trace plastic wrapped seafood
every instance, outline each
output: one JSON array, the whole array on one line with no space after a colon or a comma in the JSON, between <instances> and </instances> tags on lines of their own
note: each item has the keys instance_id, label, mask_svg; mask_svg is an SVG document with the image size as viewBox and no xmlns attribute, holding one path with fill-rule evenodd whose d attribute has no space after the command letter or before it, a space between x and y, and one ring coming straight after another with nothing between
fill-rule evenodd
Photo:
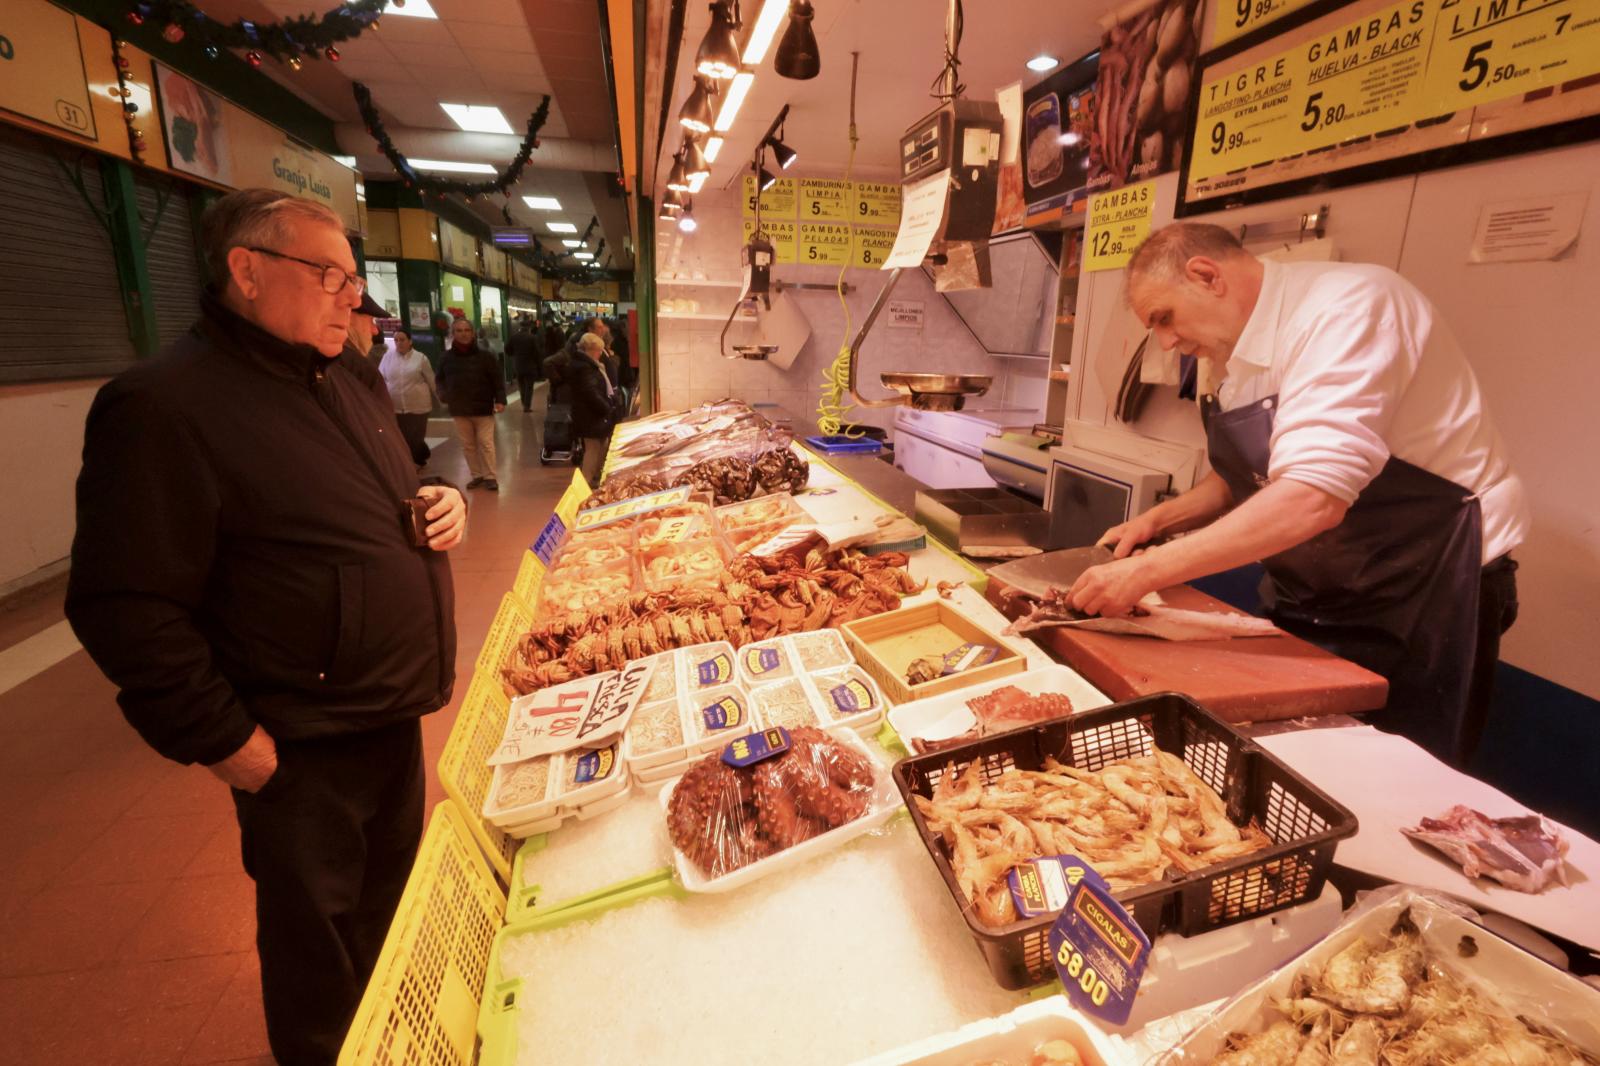
<instances>
[{"instance_id":1,"label":"plastic wrapped seafood","mask_svg":"<svg viewBox=\"0 0 1600 1066\"><path fill-rule=\"evenodd\" d=\"M669 545L647 555L643 562L643 573L646 587L652 591L679 586L695 586L716 587L725 569L724 555L715 542L708 539Z\"/></svg>"},{"instance_id":2,"label":"plastic wrapped seafood","mask_svg":"<svg viewBox=\"0 0 1600 1066\"><path fill-rule=\"evenodd\" d=\"M1423 818L1417 827L1402 830L1408 837L1431 845L1461 865L1467 878L1489 877L1522 892L1537 893L1553 885L1568 885L1566 858L1570 845L1552 822L1538 814L1492 819L1471 808L1458 804L1439 818Z\"/></svg>"},{"instance_id":3,"label":"plastic wrapped seafood","mask_svg":"<svg viewBox=\"0 0 1600 1066\"><path fill-rule=\"evenodd\" d=\"M821 725L811 697L803 683L797 679L790 679L761 686L752 691L752 699L764 727L779 726L792 730L803 727Z\"/></svg>"},{"instance_id":4,"label":"plastic wrapped seafood","mask_svg":"<svg viewBox=\"0 0 1600 1066\"><path fill-rule=\"evenodd\" d=\"M551 568L552 576L571 569L587 570L598 567L625 565L632 553L632 545L626 532L608 532L574 533L566 542Z\"/></svg>"}]
</instances>

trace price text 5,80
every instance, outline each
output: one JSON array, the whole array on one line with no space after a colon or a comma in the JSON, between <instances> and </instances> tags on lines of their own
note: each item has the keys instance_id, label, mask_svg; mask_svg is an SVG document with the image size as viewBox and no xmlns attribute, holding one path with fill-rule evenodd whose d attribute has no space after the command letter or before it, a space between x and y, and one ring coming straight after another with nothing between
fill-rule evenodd
<instances>
[{"instance_id":1,"label":"price text 5,80","mask_svg":"<svg viewBox=\"0 0 1600 1066\"><path fill-rule=\"evenodd\" d=\"M1075 981L1080 989L1096 1007L1103 1005L1109 996L1109 987L1105 980L1087 963L1083 955L1077 951L1069 944L1062 942L1057 957L1057 963L1065 972L1069 980Z\"/></svg>"}]
</instances>

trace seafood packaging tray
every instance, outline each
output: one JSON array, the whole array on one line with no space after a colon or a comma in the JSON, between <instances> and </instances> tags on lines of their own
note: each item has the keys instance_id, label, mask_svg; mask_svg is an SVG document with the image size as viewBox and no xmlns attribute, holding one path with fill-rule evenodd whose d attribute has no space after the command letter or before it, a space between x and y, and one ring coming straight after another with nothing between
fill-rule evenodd
<instances>
[{"instance_id":1,"label":"seafood packaging tray","mask_svg":"<svg viewBox=\"0 0 1600 1066\"><path fill-rule=\"evenodd\" d=\"M696 758L755 728L751 699L735 667L734 649L727 642L712 642L658 654L656 671L625 732L630 737L630 770L640 782L654 783L678 775ZM677 741L662 747L642 738L646 728L652 722L672 736L675 720Z\"/></svg>"},{"instance_id":2,"label":"seafood packaging tray","mask_svg":"<svg viewBox=\"0 0 1600 1066\"><path fill-rule=\"evenodd\" d=\"M1258 1032L1264 1027L1267 1004L1290 996L1303 975L1320 973L1332 959L1361 938L1380 942L1407 911L1430 963L1473 988L1511 1015L1537 1022L1539 1029L1558 1031L1591 1056L1600 1056L1600 991L1500 936L1457 910L1460 906L1408 885L1377 891L1327 937L1221 1006L1157 1061L1164 1066L1210 1062L1223 1050L1228 1034ZM1506 1051L1503 1057L1483 1061L1526 1061Z\"/></svg>"},{"instance_id":3,"label":"seafood packaging tray","mask_svg":"<svg viewBox=\"0 0 1600 1066\"><path fill-rule=\"evenodd\" d=\"M1095 1024L1073 1009L1063 996L1058 995L1025 1004L997 1018L971 1023L956 1030L856 1062L854 1066L972 1066L977 1063L1026 1063L1041 1045L1063 1039L1076 1050L1085 1066L1120 1066L1134 1061L1119 1038L1103 1034Z\"/></svg>"},{"instance_id":4,"label":"seafood packaging tray","mask_svg":"<svg viewBox=\"0 0 1600 1066\"><path fill-rule=\"evenodd\" d=\"M848 727L869 736L876 732L884 716L886 702L877 685L857 666L851 665L837 669L812 673L799 673L785 679L756 686L749 691L761 727L780 725L790 729L806 726L829 728L836 726Z\"/></svg>"},{"instance_id":5,"label":"seafood packaging tray","mask_svg":"<svg viewBox=\"0 0 1600 1066\"><path fill-rule=\"evenodd\" d=\"M1025 670L1026 660L997 635L990 632L946 600L935 598L921 603L907 604L898 610L845 622L840 628L858 663L877 681L892 704L900 704L957 690ZM943 656L964 642L998 647L999 655L991 662L913 685L906 680L909 665L918 658Z\"/></svg>"},{"instance_id":6,"label":"seafood packaging tray","mask_svg":"<svg viewBox=\"0 0 1600 1066\"><path fill-rule=\"evenodd\" d=\"M624 802L631 784L627 763L629 754L626 736L596 749L577 749L495 767L481 813L489 823L518 839L557 828L570 817L591 818ZM502 802L504 791L512 786L525 790L516 802Z\"/></svg>"},{"instance_id":7,"label":"seafood packaging tray","mask_svg":"<svg viewBox=\"0 0 1600 1066\"><path fill-rule=\"evenodd\" d=\"M1030 695L1050 693L1065 695L1071 702L1075 714L1109 705L1111 701L1074 671L1062 665L1053 664L946 694L916 700L890 709L887 716L890 725L909 752L914 752L913 740L940 740L961 734L977 724L977 717L968 706L968 701L990 694L1003 687L1012 686Z\"/></svg>"},{"instance_id":8,"label":"seafood packaging tray","mask_svg":"<svg viewBox=\"0 0 1600 1066\"><path fill-rule=\"evenodd\" d=\"M738 671L745 684L756 685L819 670L833 670L854 664L855 660L839 631L834 629L825 629L783 636L745 645L738 651Z\"/></svg>"},{"instance_id":9,"label":"seafood packaging tray","mask_svg":"<svg viewBox=\"0 0 1600 1066\"><path fill-rule=\"evenodd\" d=\"M886 824L903 806L903 801L896 789L894 776L873 748L850 728L835 728L826 730L836 740L862 754L873 766L874 788L867 809L861 817L719 877L707 877L675 845L671 850L678 883L688 892L713 894L731 891L768 875L797 866L813 856L832 849ZM659 800L665 820L673 792L679 784L679 777L661 789Z\"/></svg>"},{"instance_id":10,"label":"seafood packaging tray","mask_svg":"<svg viewBox=\"0 0 1600 1066\"><path fill-rule=\"evenodd\" d=\"M745 552L787 528L798 525L809 525L814 520L787 494L774 494L720 507L715 511L721 533L735 552Z\"/></svg>"},{"instance_id":11,"label":"seafood packaging tray","mask_svg":"<svg viewBox=\"0 0 1600 1066\"><path fill-rule=\"evenodd\" d=\"M1026 988L1055 978L1046 937L1055 917L1047 915L992 927L979 921L963 898L942 837L930 830L913 796L930 797L946 772L959 773L976 761L987 784L1009 769L1037 770L1049 756L1066 765L1091 771L1116 760L1150 754L1156 748L1177 756L1222 798L1228 819L1238 825L1254 820L1273 843L1267 848L1187 874L1171 872L1161 881L1115 892L1117 898L1151 939L1169 929L1188 936L1316 899L1323 889L1338 841L1356 834L1355 815L1238 731L1180 693L1160 693L988 737L957 747L899 761L894 776L924 843L998 983L1010 989Z\"/></svg>"}]
</instances>

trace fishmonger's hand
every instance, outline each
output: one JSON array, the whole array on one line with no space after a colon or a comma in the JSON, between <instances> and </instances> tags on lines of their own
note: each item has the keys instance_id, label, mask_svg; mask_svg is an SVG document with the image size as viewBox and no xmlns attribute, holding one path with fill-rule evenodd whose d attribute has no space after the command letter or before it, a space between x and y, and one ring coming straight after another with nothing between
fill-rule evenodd
<instances>
[{"instance_id":1,"label":"fishmonger's hand","mask_svg":"<svg viewBox=\"0 0 1600 1066\"><path fill-rule=\"evenodd\" d=\"M1120 559L1127 557L1137 549L1155 539L1163 532L1161 524L1153 511L1146 511L1131 520L1108 529L1097 542L1097 546L1112 547L1115 558Z\"/></svg>"},{"instance_id":2,"label":"fishmonger's hand","mask_svg":"<svg viewBox=\"0 0 1600 1066\"><path fill-rule=\"evenodd\" d=\"M464 537L467 519L467 507L461 493L453 487L437 485L424 485L418 489L418 496L433 503L424 516L430 521L426 530L429 547L436 551L446 551L458 545Z\"/></svg>"},{"instance_id":3,"label":"fishmonger's hand","mask_svg":"<svg viewBox=\"0 0 1600 1066\"><path fill-rule=\"evenodd\" d=\"M1114 617L1124 616L1139 600L1161 586L1160 578L1155 575L1146 555L1141 554L1089 568L1082 573L1072 587L1068 597L1072 607L1087 614Z\"/></svg>"}]
</instances>

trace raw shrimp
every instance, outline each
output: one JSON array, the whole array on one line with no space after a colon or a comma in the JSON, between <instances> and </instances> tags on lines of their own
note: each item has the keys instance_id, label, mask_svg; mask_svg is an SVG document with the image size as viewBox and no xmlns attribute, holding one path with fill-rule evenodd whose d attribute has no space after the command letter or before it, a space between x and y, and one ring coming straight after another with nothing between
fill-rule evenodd
<instances>
[{"instance_id":1,"label":"raw shrimp","mask_svg":"<svg viewBox=\"0 0 1600 1066\"><path fill-rule=\"evenodd\" d=\"M1425 960L1416 935L1404 934L1397 938L1393 946L1376 954L1368 953L1361 956L1358 965L1356 957L1346 958L1352 949L1347 949L1331 961L1323 976L1323 988L1312 990L1314 996L1349 1012L1392 1017L1404 1013L1409 1005L1412 985L1423 977ZM1361 941L1362 947L1368 951L1366 941Z\"/></svg>"},{"instance_id":2,"label":"raw shrimp","mask_svg":"<svg viewBox=\"0 0 1600 1066\"><path fill-rule=\"evenodd\" d=\"M1292 1066L1327 1066L1331 1061L1331 1024L1329 1015L1325 1010L1314 1023L1301 1049L1294 1059Z\"/></svg>"},{"instance_id":3,"label":"raw shrimp","mask_svg":"<svg viewBox=\"0 0 1600 1066\"><path fill-rule=\"evenodd\" d=\"M1339 1066L1377 1066L1379 1053L1383 1042L1383 1033L1378 1020L1368 1017L1363 1017L1354 1021L1339 1038L1334 1046L1331 1062Z\"/></svg>"},{"instance_id":4,"label":"raw shrimp","mask_svg":"<svg viewBox=\"0 0 1600 1066\"><path fill-rule=\"evenodd\" d=\"M1223 1053L1212 1060L1212 1066L1291 1066L1303 1045L1303 1038L1297 1025L1286 1021L1278 1021L1261 1033L1246 1038L1233 1050Z\"/></svg>"}]
</instances>

